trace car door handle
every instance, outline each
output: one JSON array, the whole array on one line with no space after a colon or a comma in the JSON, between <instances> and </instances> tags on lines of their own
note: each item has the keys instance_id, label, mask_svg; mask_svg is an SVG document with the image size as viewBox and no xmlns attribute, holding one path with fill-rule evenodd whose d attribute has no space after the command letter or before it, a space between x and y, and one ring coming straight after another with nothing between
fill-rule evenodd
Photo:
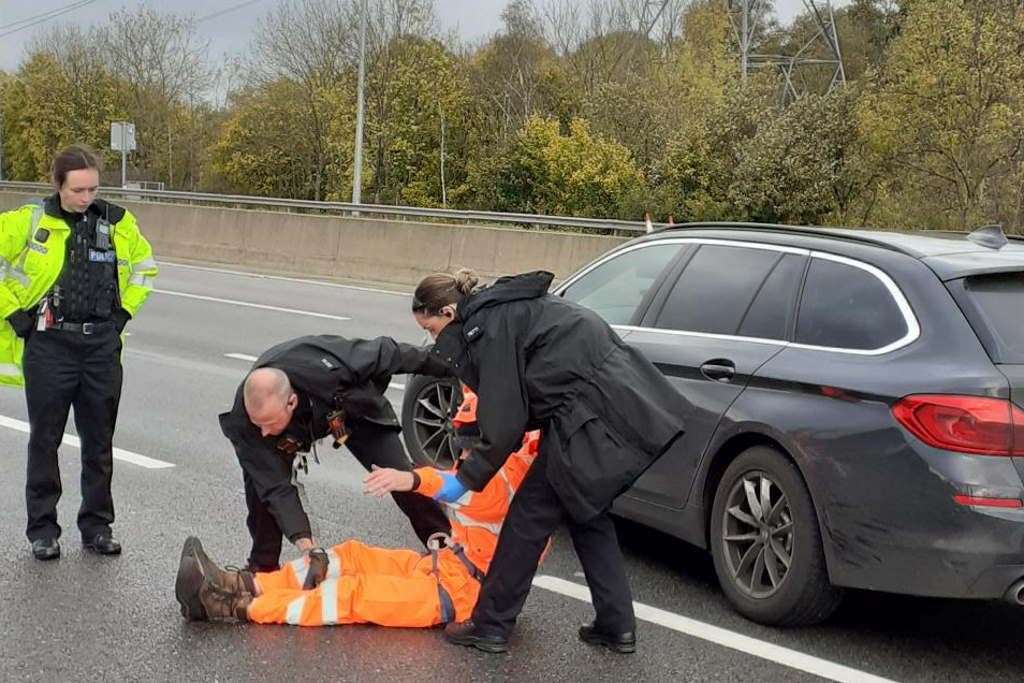
<instances>
[{"instance_id":1,"label":"car door handle","mask_svg":"<svg viewBox=\"0 0 1024 683\"><path fill-rule=\"evenodd\" d=\"M713 381L722 382L729 382L735 375L736 371L735 364L731 361L727 359L714 359L705 363L700 366L700 372L706 378Z\"/></svg>"}]
</instances>

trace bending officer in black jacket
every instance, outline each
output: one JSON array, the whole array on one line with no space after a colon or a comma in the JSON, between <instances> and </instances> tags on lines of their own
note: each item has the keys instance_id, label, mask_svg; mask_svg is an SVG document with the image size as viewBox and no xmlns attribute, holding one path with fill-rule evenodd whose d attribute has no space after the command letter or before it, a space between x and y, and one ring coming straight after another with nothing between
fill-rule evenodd
<instances>
[{"instance_id":1,"label":"bending officer in black jacket","mask_svg":"<svg viewBox=\"0 0 1024 683\"><path fill-rule=\"evenodd\" d=\"M441 376L450 374L444 364L433 359L427 350L400 343L386 337L364 340L328 335L298 337L264 351L238 389L232 410L219 416L222 432L231 440L242 468L248 512L247 524L253 543L248 563L253 571L277 570L284 536L304 552L316 546L309 519L293 476L316 441L333 434L336 439L347 433L346 446L368 471L373 466L410 470L411 466L399 438L400 424L384 394L394 374L414 373ZM393 493L393 499L410 520L423 544L435 532L450 533L450 524L436 501L413 493Z\"/></svg>"},{"instance_id":2,"label":"bending officer in black jacket","mask_svg":"<svg viewBox=\"0 0 1024 683\"><path fill-rule=\"evenodd\" d=\"M536 272L502 278L488 288L476 292L476 277L468 270L454 275L434 275L422 280L414 295L413 312L418 324L437 338L433 350L479 397L477 418L480 437L460 464L455 480L462 485L448 495L457 499L468 489L480 491L514 450L525 431L541 428L540 452L512 502L471 620L446 627L447 640L491 652L505 652L508 636L525 601L541 555L551 534L566 521L592 595L597 618L578 632L583 641L626 653L635 651L635 623L630 590L609 509L614 499L628 488L683 433L682 416L688 414L688 403L647 359L620 339L607 323L590 310L548 294L552 273Z\"/></svg>"}]
</instances>

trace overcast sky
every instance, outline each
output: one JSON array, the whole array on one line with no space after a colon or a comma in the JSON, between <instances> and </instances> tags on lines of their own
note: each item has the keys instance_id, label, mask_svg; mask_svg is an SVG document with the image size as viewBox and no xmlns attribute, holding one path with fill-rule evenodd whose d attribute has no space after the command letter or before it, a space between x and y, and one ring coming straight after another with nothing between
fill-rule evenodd
<instances>
[{"instance_id":1,"label":"overcast sky","mask_svg":"<svg viewBox=\"0 0 1024 683\"><path fill-rule=\"evenodd\" d=\"M454 29L465 39L471 41L486 37L500 28L500 14L508 0L435 0L436 10L443 27ZM276 0L256 0L247 6L200 24L201 34L211 41L211 56L234 55L244 51L257 18L275 4ZM124 7L150 4L164 10L173 7L178 13L192 13L198 18L241 4L243 0L179 0L156 2L152 0L95 0L54 20L80 23L86 25L102 22L111 11ZM4 27L29 17L80 3L73 0L0 0L0 34L4 33ZM43 30L54 22L49 22L0 38L0 69L10 70L16 68L23 55L23 47L35 32ZM803 6L802 0L776 0L780 20L787 23Z\"/></svg>"}]
</instances>

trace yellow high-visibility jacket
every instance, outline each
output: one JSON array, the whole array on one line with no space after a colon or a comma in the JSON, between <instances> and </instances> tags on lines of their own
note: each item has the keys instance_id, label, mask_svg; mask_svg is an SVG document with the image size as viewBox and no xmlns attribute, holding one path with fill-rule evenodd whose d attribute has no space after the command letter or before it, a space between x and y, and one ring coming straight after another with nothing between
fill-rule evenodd
<instances>
[{"instance_id":1,"label":"yellow high-visibility jacket","mask_svg":"<svg viewBox=\"0 0 1024 683\"><path fill-rule=\"evenodd\" d=\"M66 254L66 242L71 230L63 218L48 214L42 205L26 204L14 210L0 213L0 384L19 386L23 384L22 365L23 341L5 319L19 309L32 312L57 281L63 268ZM97 199L110 219L112 241L117 258L117 275L122 306L133 318L148 296L158 270L150 245L140 232L134 216L127 210ZM36 240L41 235L40 228L48 233L44 242Z\"/></svg>"}]
</instances>

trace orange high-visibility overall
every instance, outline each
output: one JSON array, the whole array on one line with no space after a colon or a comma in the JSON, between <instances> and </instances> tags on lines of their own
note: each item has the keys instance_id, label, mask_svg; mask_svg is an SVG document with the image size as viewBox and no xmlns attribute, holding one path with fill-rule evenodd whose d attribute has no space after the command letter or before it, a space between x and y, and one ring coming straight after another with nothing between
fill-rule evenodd
<instances>
[{"instance_id":1,"label":"orange high-visibility overall","mask_svg":"<svg viewBox=\"0 0 1024 683\"><path fill-rule=\"evenodd\" d=\"M328 549L328 576L315 590L301 590L308 570L308 558L298 558L277 571L255 575L261 593L247 609L252 622L316 626L357 623L368 623L397 627L428 627L469 618L479 595L480 580L491 562L502 524L514 494L536 456L540 432L525 434L523 444L481 492L468 492L454 503L443 503L452 525L451 539L445 539L435 551L424 554L412 550L371 547L353 539ZM432 468L417 468L420 482L416 492L432 497L438 493L443 482L439 471ZM466 388L464 401L454 421L457 430L475 422L476 396Z\"/></svg>"}]
</instances>

